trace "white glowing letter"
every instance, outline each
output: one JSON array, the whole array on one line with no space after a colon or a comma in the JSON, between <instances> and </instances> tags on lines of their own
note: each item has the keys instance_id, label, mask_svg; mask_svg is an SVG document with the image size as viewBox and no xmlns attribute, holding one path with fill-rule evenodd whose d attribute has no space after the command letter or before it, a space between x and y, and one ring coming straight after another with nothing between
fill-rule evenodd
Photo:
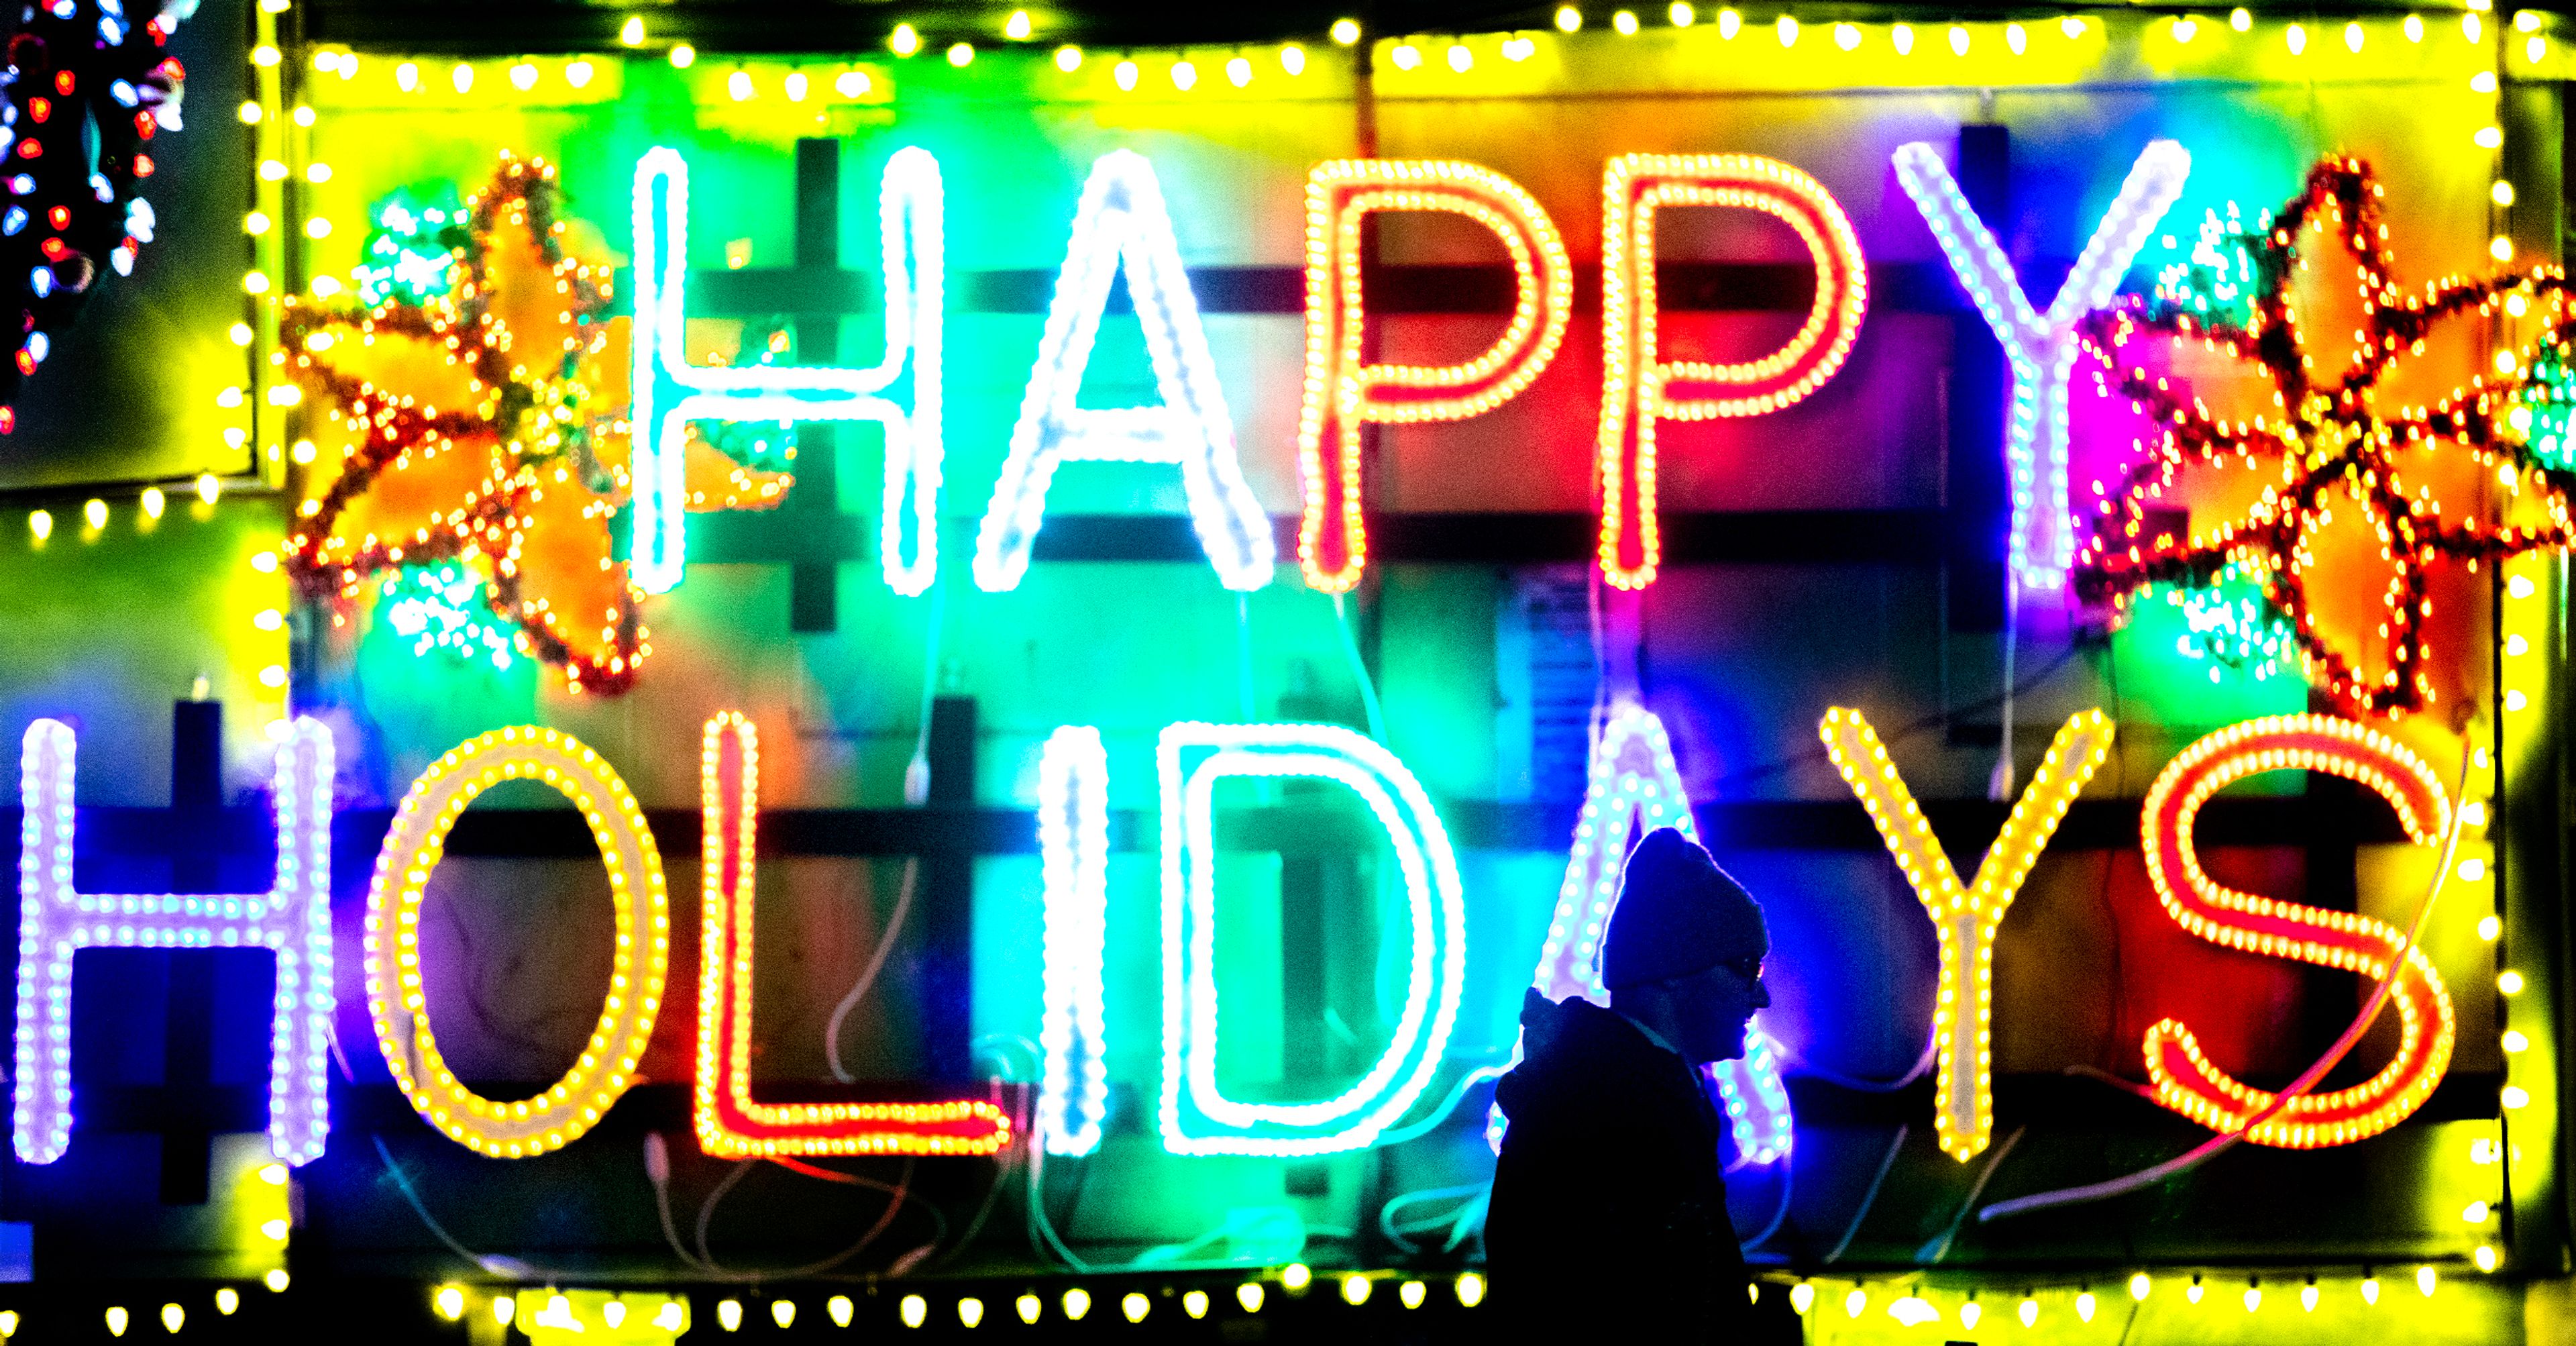
<instances>
[{"instance_id":1,"label":"white glowing letter","mask_svg":"<svg viewBox=\"0 0 2576 1346\"><path fill-rule=\"evenodd\" d=\"M1631 702L1615 706L1594 747L1587 794L1577 822L1560 896L1543 943L1533 985L1552 1000L1577 995L1606 1006L1610 999L1598 973L1600 947L1623 875L1632 828L1641 833L1672 826L1695 843L1700 839L1665 729L1654 714ZM1788 1157L1792 1143L1793 1117L1774 1046L1757 1023L1747 1031L1743 1059L1713 1063L1709 1070L1728 1115L1737 1151L1748 1163L1765 1164Z\"/></svg>"},{"instance_id":2,"label":"white glowing letter","mask_svg":"<svg viewBox=\"0 0 2576 1346\"><path fill-rule=\"evenodd\" d=\"M976 582L988 592L1015 589L1026 571L1054 472L1066 461L1168 462L1180 467L1191 515L1204 549L1225 588L1247 592L1269 582L1276 554L1270 521L1243 477L1227 410L1157 180L1144 156L1120 149L1098 159L1085 186L1048 318L1003 468L981 526L975 563ZM1113 281L1122 269L1163 399L1159 406L1091 410L1074 405Z\"/></svg>"},{"instance_id":3,"label":"white glowing letter","mask_svg":"<svg viewBox=\"0 0 2576 1346\"><path fill-rule=\"evenodd\" d=\"M1446 832L1414 776L1386 748L1350 730L1328 725L1178 723L1163 730L1158 749L1162 843L1163 1055L1159 1123L1166 1150L1183 1154L1311 1155L1367 1147L1420 1096L1436 1070L1457 1017L1464 975L1464 912L1461 885ZM1361 797L1387 835L1404 883L1410 927L1406 991L1391 1042L1356 1083L1333 1099L1308 1103L1249 1103L1223 1097L1216 1076L1218 994L1215 969L1214 786L1228 776L1312 778L1337 782Z\"/></svg>"},{"instance_id":4,"label":"white glowing letter","mask_svg":"<svg viewBox=\"0 0 2576 1346\"><path fill-rule=\"evenodd\" d=\"M884 297L884 351L875 368L758 365L705 367L686 364L683 340L687 271L688 168L678 151L656 146L637 163L633 191L634 306L632 396L634 510L631 574L647 592L666 592L681 580L685 558L684 426L691 421L874 421L883 427L886 445L880 548L888 586L908 596L926 591L935 575L937 510L943 459L940 392L944 298L944 198L937 160L917 146L898 151L887 162L880 188L881 268ZM913 405L908 413L884 396L910 356Z\"/></svg>"},{"instance_id":5,"label":"white glowing letter","mask_svg":"<svg viewBox=\"0 0 2576 1346\"><path fill-rule=\"evenodd\" d=\"M1096 728L1064 725L1052 734L1041 756L1039 829L1044 873L1044 1005L1040 1038L1045 1063L1035 1125L1047 1154L1076 1155L1091 1153L1100 1141L1107 1100L1103 991L1107 851L1107 759Z\"/></svg>"},{"instance_id":6,"label":"white glowing letter","mask_svg":"<svg viewBox=\"0 0 2576 1346\"><path fill-rule=\"evenodd\" d=\"M2074 801L2109 752L2116 726L2097 709L2078 713L2062 726L1969 883L1964 885L1874 731L1858 710L1832 708L1819 727L1834 764L1860 800L1936 928L1940 959L1933 1028L1940 1059L1935 1104L1936 1130L1943 1150L1963 1162L1985 1149L1991 1133L1991 1032L1993 948L2000 924L2034 863Z\"/></svg>"},{"instance_id":7,"label":"white glowing letter","mask_svg":"<svg viewBox=\"0 0 2576 1346\"><path fill-rule=\"evenodd\" d=\"M1893 155L1898 178L1925 218L1960 281L2007 353L2014 386L2005 449L2013 496L2007 560L2019 583L2033 590L2062 586L2073 556L2067 473L2068 387L2076 355L2075 325L2085 314L2108 303L2140 247L2183 188L2190 166L2190 154L2175 141L2157 140L2145 148L2046 312L2034 311L1999 244L1975 214L1932 146L1918 142L1901 145Z\"/></svg>"},{"instance_id":8,"label":"white glowing letter","mask_svg":"<svg viewBox=\"0 0 2576 1346\"><path fill-rule=\"evenodd\" d=\"M297 718L278 754L273 799L278 831L275 887L263 894L80 894L73 885L75 732L69 725L43 718L30 724L23 741L20 950L18 963L13 1142L20 1161L51 1164L65 1153L72 1132L72 971L75 951L90 947L266 948L275 958L269 1093L271 1151L279 1161L298 1166L322 1156L328 1134L327 1063L333 1001L329 846L335 754L329 730L312 718Z\"/></svg>"}]
</instances>

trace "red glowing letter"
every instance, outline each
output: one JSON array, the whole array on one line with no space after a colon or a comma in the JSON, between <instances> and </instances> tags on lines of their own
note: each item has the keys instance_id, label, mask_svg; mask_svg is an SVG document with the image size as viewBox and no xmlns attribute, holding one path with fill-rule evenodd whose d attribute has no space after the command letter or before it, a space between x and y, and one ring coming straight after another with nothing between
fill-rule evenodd
<instances>
[{"instance_id":1,"label":"red glowing letter","mask_svg":"<svg viewBox=\"0 0 2576 1346\"><path fill-rule=\"evenodd\" d=\"M2390 801L2408 835L2420 845L2436 842L2448 824L2450 802L2431 768L2405 747L2377 731L2328 716L2308 714L2255 719L2212 733L2183 750L2154 782L2141 809L2142 840L2148 873L2167 911L2191 933L2223 946L2343 969L2376 981L2407 940L2403 931L2370 917L2266 899L2221 885L2202 871L2192 837L2197 812L2210 796L2235 779L2272 770L2324 771L2362 783ZM2409 948L2391 990L2403 1034L2395 1057L2371 1079L2348 1089L2299 1097L2246 1134L2252 1142L2309 1149L2363 1139L2393 1126L2426 1101L2446 1070L2455 1037L2455 1015L2445 987L2420 947ZM2168 1017L2149 1029L2143 1047L2156 1101L2215 1130L2232 1131L2271 1103L2274 1095L2239 1082L2210 1062L2186 1025Z\"/></svg>"},{"instance_id":2,"label":"red glowing letter","mask_svg":"<svg viewBox=\"0 0 2576 1346\"><path fill-rule=\"evenodd\" d=\"M1314 168L1307 187L1306 368L1298 447L1306 497L1299 556L1309 586L1337 594L1354 588L1367 563L1358 442L1362 424L1461 420L1484 413L1521 392L1546 366L1560 345L1570 310L1570 268L1563 245L1549 217L1525 188L1490 170L1456 161L1330 160ZM1376 211L1438 211L1465 215L1498 236L1516 274L1514 307L1503 334L1486 352L1464 363L1436 366L1369 364L1363 360L1362 222Z\"/></svg>"},{"instance_id":3,"label":"red glowing letter","mask_svg":"<svg viewBox=\"0 0 2576 1346\"><path fill-rule=\"evenodd\" d=\"M1641 589L1654 579L1660 556L1656 511L1656 424L1659 419L1692 420L1763 415L1799 401L1834 375L1847 358L1867 308L1867 278L1859 241L1846 215L1823 185L1799 169L1759 155L1631 155L1611 158L1604 174L1602 333L1604 378L1599 447L1603 510L1599 552L1604 575L1615 586ZM1655 215L1664 206L1717 206L1756 210L1778 218L1798 234L1814 260L1817 284L1806 322L1783 346L1757 359L1736 363L1661 360L1658 353Z\"/></svg>"},{"instance_id":4,"label":"red glowing letter","mask_svg":"<svg viewBox=\"0 0 2576 1346\"><path fill-rule=\"evenodd\" d=\"M728 710L706 723L702 748L703 894L697 1059L693 1108L694 1131L705 1154L730 1157L794 1154L992 1154L1010 1140L1010 1120L995 1104L979 1100L895 1103L762 1104L751 1098L750 1071L753 947L754 842L757 811L757 734L747 717Z\"/></svg>"}]
</instances>

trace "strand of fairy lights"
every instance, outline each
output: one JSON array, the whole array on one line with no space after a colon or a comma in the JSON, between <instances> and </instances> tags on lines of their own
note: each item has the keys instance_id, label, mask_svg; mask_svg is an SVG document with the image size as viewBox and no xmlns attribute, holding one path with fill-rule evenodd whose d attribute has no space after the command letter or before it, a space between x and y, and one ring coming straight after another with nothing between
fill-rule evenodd
<instances>
[{"instance_id":1,"label":"strand of fairy lights","mask_svg":"<svg viewBox=\"0 0 2576 1346\"><path fill-rule=\"evenodd\" d=\"M626 784L596 751L558 730L521 725L484 733L445 753L416 779L398 807L376 864L367 899L363 940L369 1013L383 1056L406 1099L436 1131L488 1157L522 1158L554 1151L589 1131L630 1085L662 1003L672 936L665 878L648 823ZM419 925L427 888L454 823L481 792L509 779L533 779L568 796L588 826L607 874L614 925L612 968L598 1023L572 1067L533 1098L504 1102L481 1096L460 1081L438 1050L428 1010Z\"/></svg>"},{"instance_id":2,"label":"strand of fairy lights","mask_svg":"<svg viewBox=\"0 0 2576 1346\"><path fill-rule=\"evenodd\" d=\"M1571 308L1571 265L1561 238L1544 210L1525 188L1492 170L1455 160L1327 160L1310 171L1306 193L1306 357L1298 445L1304 500L1299 559L1309 586L1333 594L1357 585L1367 560L1360 444L1362 426L1472 419L1514 397L1544 370L1560 346ZM1457 364L1430 366L1370 363L1363 355L1366 319L1362 288L1363 223L1380 211L1433 211L1463 216L1494 234L1510 256L1515 301L1502 333L1484 353Z\"/></svg>"},{"instance_id":3,"label":"strand of fairy lights","mask_svg":"<svg viewBox=\"0 0 2576 1346\"><path fill-rule=\"evenodd\" d=\"M1933 1031L1940 1050L1934 1121L1942 1149L1962 1163L1986 1149L1991 1136L1993 949L2002 921L2051 835L2111 749L2116 726L2098 709L2077 713L2062 726L1968 883L1963 883L1876 732L1857 709L1832 708L1818 727L1832 762L1862 803L1890 853L1935 925L1941 959Z\"/></svg>"},{"instance_id":4,"label":"strand of fairy lights","mask_svg":"<svg viewBox=\"0 0 2576 1346\"><path fill-rule=\"evenodd\" d=\"M1104 991L1108 840L1107 817L1108 763L1098 730L1087 726L1063 726L1052 733L1041 754L1039 780L1039 832L1044 888L1044 995L1040 1039L1044 1060L1035 1127L1048 1154L1080 1155L1092 1152L1100 1143L1108 1096Z\"/></svg>"},{"instance_id":5,"label":"strand of fairy lights","mask_svg":"<svg viewBox=\"0 0 2576 1346\"><path fill-rule=\"evenodd\" d=\"M1162 840L1163 1032L1159 1124L1166 1150L1178 1154L1312 1155L1367 1147L1419 1097L1435 1074L1459 1011L1465 967L1463 894L1447 833L1419 782L1384 746L1345 728L1313 724L1214 724L1183 722L1164 728L1157 751ZM1216 1079L1218 1012L1214 934L1215 901L1213 791L1219 779L1236 776L1332 780L1358 795L1387 833L1404 884L1410 933L1405 995L1389 1045L1357 1082L1334 1098L1310 1103L1248 1103L1224 1097ZM1218 1130L1194 1130L1182 1107L1185 1092L1192 1109ZM1184 770L1184 754L1204 755Z\"/></svg>"},{"instance_id":6,"label":"strand of fairy lights","mask_svg":"<svg viewBox=\"0 0 2576 1346\"><path fill-rule=\"evenodd\" d=\"M1149 160L1121 149L1097 159L1086 182L1008 452L980 530L974 570L979 587L993 591L1015 589L1028 566L1054 473L1063 463L1093 461L1168 463L1180 466L1190 514L1206 554L1226 588L1246 592L1269 583L1276 555L1270 520L1243 477L1233 427L1163 198ZM1112 285L1122 270L1163 404L1096 410L1074 405Z\"/></svg>"},{"instance_id":7,"label":"strand of fairy lights","mask_svg":"<svg viewBox=\"0 0 2576 1346\"><path fill-rule=\"evenodd\" d=\"M38 718L25 732L22 755L21 889L12 1146L21 1162L46 1165L62 1157L74 1125L72 1054L73 962L82 947L266 948L275 959L269 1058L270 1149L278 1161L297 1166L322 1156L329 1131L327 1076L333 1002L333 944L329 905L334 747L329 729L310 717L298 717L278 750L273 802L277 823L276 886L261 894L85 894L73 887L76 732L61 721Z\"/></svg>"},{"instance_id":8,"label":"strand of fairy lights","mask_svg":"<svg viewBox=\"0 0 2576 1346\"><path fill-rule=\"evenodd\" d=\"M737 1158L778 1155L991 1154L1011 1140L1010 1117L993 1102L973 1099L894 1103L762 1103L752 1098L752 1040L758 767L758 734L752 722L738 711L724 711L705 722L701 754L702 866L697 1052L692 1102L693 1131L704 1154Z\"/></svg>"},{"instance_id":9,"label":"strand of fairy lights","mask_svg":"<svg viewBox=\"0 0 2576 1346\"><path fill-rule=\"evenodd\" d=\"M1602 497L1599 555L1605 578L1623 589L1651 584L1661 559L1656 506L1658 421L1760 416L1799 402L1839 371L1855 341L1867 307L1867 267L1852 224L1826 187L1803 171L1762 155L1626 155L1611 158L1604 171L1602 304L1603 376L1599 448ZM1659 356L1655 226L1657 211L1670 205L1758 210L1787 224L1806 247L1817 271L1814 299L1803 323L1782 345L1762 357L1738 362L1664 361Z\"/></svg>"},{"instance_id":10,"label":"strand of fairy lights","mask_svg":"<svg viewBox=\"0 0 2576 1346\"><path fill-rule=\"evenodd\" d=\"M2180 752L2152 784L2141 809L2141 842L2150 879L2166 912L2194 936L2231 948L2338 968L2375 981L2387 975L2389 962L2406 942L2405 932L2377 918L2278 901L2235 890L2211 878L2200 865L2192 828L2202 805L2222 787L2244 777L2274 770L2325 772L2357 782L2389 800L2409 838L2420 846L2435 843L2449 827L2450 801L2440 779L2419 756L2382 732L2329 716L2304 714L2249 720L2206 736ZM2441 1079L2452 1053L2457 1020L2445 985L2420 946L2409 947L2389 997L2398 1011L2402 1039L2391 1061L2369 1080L2344 1090L2300 1096L2246 1133L2256 1143L2297 1149L2342 1144L2385 1131L2420 1107ZM2169 1017L2149 1028L2142 1046L2156 1101L2216 1131L2234 1131L2273 1102L2273 1094L2245 1085L2209 1061L2188 1026Z\"/></svg>"}]
</instances>

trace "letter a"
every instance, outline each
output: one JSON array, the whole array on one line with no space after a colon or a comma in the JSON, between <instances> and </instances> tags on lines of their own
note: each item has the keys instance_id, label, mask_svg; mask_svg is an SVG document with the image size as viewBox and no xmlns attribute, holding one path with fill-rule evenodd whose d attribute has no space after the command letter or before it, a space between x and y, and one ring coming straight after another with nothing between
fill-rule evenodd
<instances>
[{"instance_id":1,"label":"letter a","mask_svg":"<svg viewBox=\"0 0 2576 1346\"><path fill-rule=\"evenodd\" d=\"M2110 749L2116 726L2096 708L2075 715L2058 731L2042 762L1978 866L1973 883L1964 886L1873 729L1858 710L1834 708L1819 725L1834 764L1862 803L1936 927L1941 960L1933 1028L1940 1055L1934 1122L1942 1149L1963 1163L1986 1148L1991 1133L1991 1016L1993 947L2000 924L2040 852Z\"/></svg>"},{"instance_id":2,"label":"letter a","mask_svg":"<svg viewBox=\"0 0 2576 1346\"><path fill-rule=\"evenodd\" d=\"M1233 430L1157 181L1145 157L1122 149L1097 159L1077 209L1072 235L1006 460L981 527L973 570L979 587L990 592L1015 589L1027 569L1054 472L1065 461L1166 462L1180 467L1195 529L1225 588L1257 590L1270 580L1276 554L1270 521L1241 474ZM1113 280L1122 267L1164 404L1114 409L1078 408L1075 403Z\"/></svg>"}]
</instances>

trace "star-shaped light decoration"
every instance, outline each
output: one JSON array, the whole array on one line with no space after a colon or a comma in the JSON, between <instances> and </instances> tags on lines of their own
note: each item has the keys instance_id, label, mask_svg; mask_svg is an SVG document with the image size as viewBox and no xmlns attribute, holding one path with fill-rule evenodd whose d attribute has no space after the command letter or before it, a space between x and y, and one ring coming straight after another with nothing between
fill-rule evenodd
<instances>
[{"instance_id":1,"label":"star-shaped light decoration","mask_svg":"<svg viewBox=\"0 0 2576 1346\"><path fill-rule=\"evenodd\" d=\"M2152 581L2202 585L2233 565L2292 621L2310 681L2355 714L2405 715L2474 686L2468 675L2435 659L2436 630L2466 629L2479 567L2518 553L2570 543L2569 477L2520 442L2532 418L2516 408L2536 356L2564 351L2572 333L2566 274L2555 266L2408 288L2396 279L2380 208L2383 190L2361 160L2336 156L2313 167L2301 192L2250 242L2256 279L2246 323L2210 323L2180 306L2152 314L2133 301L2089 317L2081 335L2101 392L2146 418L2129 463L2093 483L2099 510L2077 560L2078 594L2121 603Z\"/></svg>"},{"instance_id":2,"label":"star-shaped light decoration","mask_svg":"<svg viewBox=\"0 0 2576 1346\"><path fill-rule=\"evenodd\" d=\"M359 312L325 312L288 300L281 328L293 375L323 403L296 523L283 548L288 570L304 593L352 606L370 591L369 579L405 567L460 562L480 581L486 605L515 629L518 652L562 668L570 691L615 694L630 686L652 646L610 524L628 494L628 318L609 316L611 260L567 252L568 225L556 219L555 169L505 154L492 185L463 203L470 223L448 266L446 291L418 301L401 293ZM687 467L692 508L768 507L783 499L789 475L744 469L692 437Z\"/></svg>"}]
</instances>

